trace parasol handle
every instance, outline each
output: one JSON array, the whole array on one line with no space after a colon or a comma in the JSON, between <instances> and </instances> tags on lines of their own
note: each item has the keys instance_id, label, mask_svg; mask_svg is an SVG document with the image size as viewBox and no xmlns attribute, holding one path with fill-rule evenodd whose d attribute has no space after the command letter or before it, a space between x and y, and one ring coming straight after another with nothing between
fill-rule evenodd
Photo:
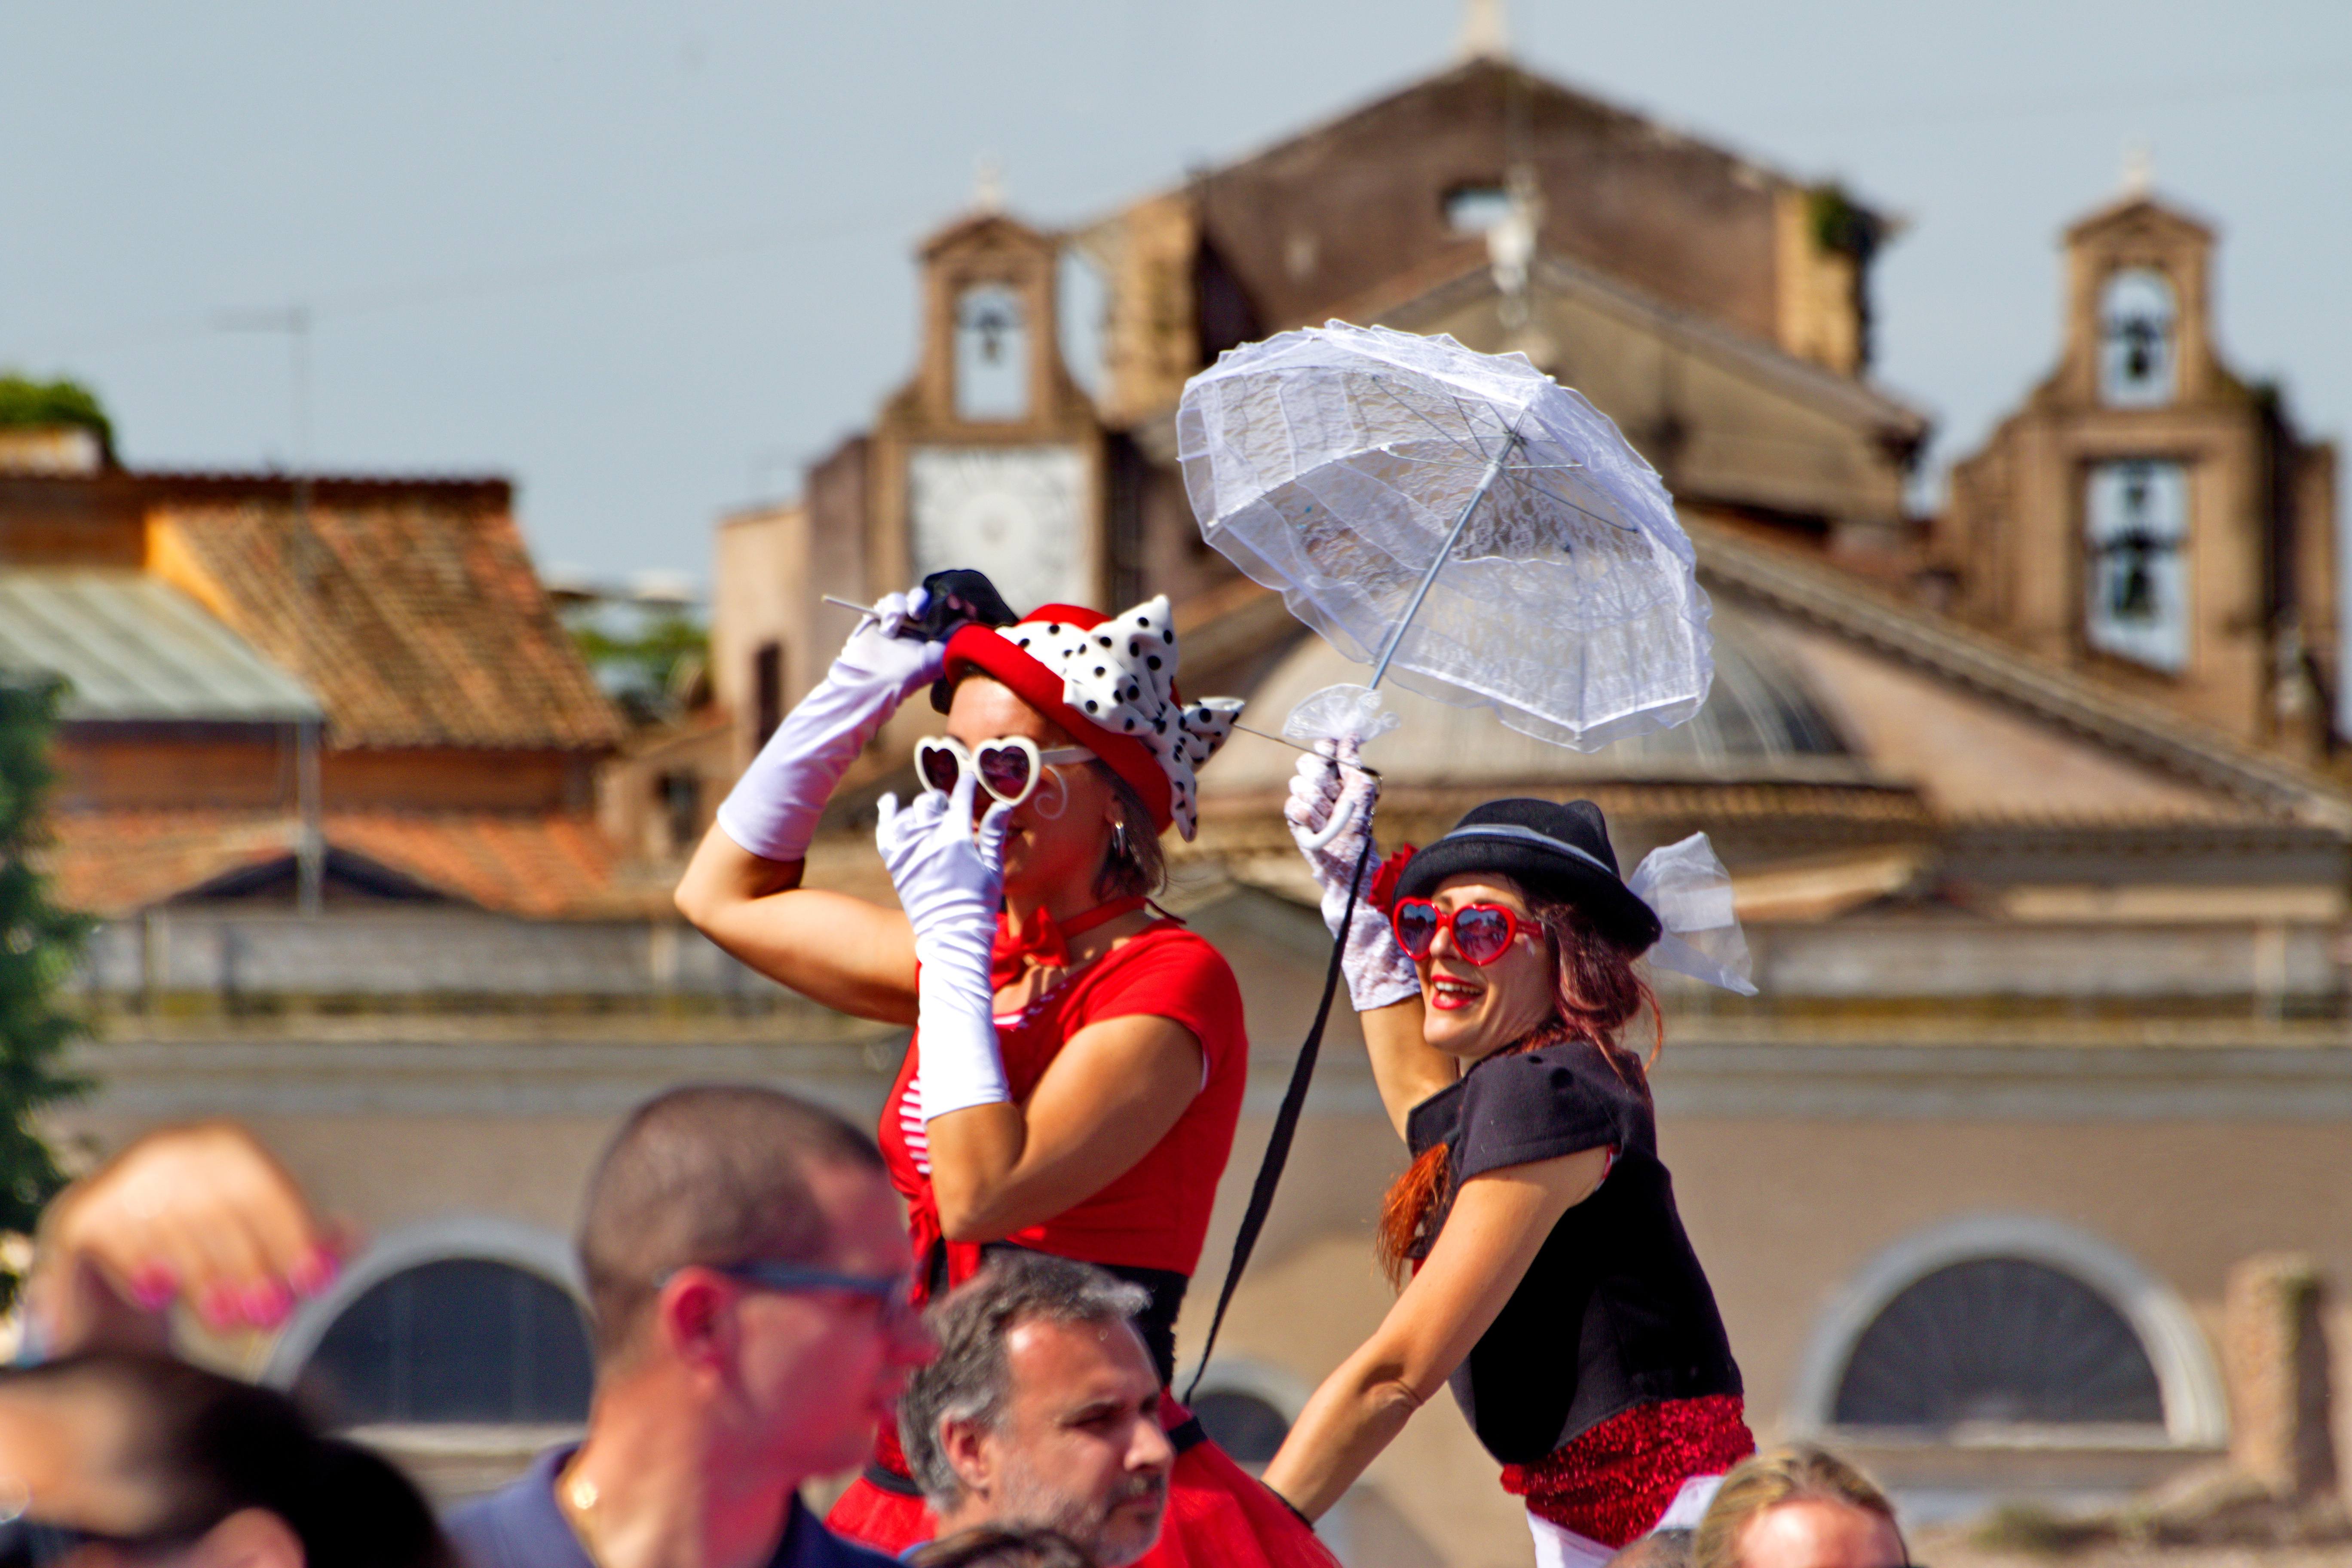
<instances>
[{"instance_id":1,"label":"parasol handle","mask_svg":"<svg viewBox=\"0 0 2352 1568\"><path fill-rule=\"evenodd\" d=\"M1383 644L1369 682L1370 689L1377 689L1403 637L1475 510L1496 481L1507 458L1522 442L1515 428L1508 433L1505 444L1490 460L1479 484L1461 510L1450 531L1418 585L1399 621Z\"/></svg>"},{"instance_id":2,"label":"parasol handle","mask_svg":"<svg viewBox=\"0 0 2352 1568\"><path fill-rule=\"evenodd\" d=\"M1354 801L1342 801L1331 820L1318 833L1299 841L1302 849L1311 853L1320 851L1342 835L1349 827L1354 819L1356 805Z\"/></svg>"},{"instance_id":3,"label":"parasol handle","mask_svg":"<svg viewBox=\"0 0 2352 1568\"><path fill-rule=\"evenodd\" d=\"M1515 428L1490 461L1475 489L1465 502L1446 538L1416 588L1400 620L1383 643L1367 689L1377 689L1405 634L1477 507L1495 485L1509 455L1522 443ZM1354 804L1347 802L1322 831L1301 843L1309 852L1321 850L1349 829L1355 814Z\"/></svg>"}]
</instances>

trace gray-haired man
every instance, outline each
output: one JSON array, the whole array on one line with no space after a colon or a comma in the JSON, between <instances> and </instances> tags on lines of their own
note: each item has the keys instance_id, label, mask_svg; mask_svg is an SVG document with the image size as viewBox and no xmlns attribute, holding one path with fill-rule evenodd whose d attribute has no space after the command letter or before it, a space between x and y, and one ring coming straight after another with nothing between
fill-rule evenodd
<instances>
[{"instance_id":1,"label":"gray-haired man","mask_svg":"<svg viewBox=\"0 0 2352 1568\"><path fill-rule=\"evenodd\" d=\"M948 1299L931 1316L940 1353L910 1379L898 1410L901 1441L911 1472L940 1521L941 1535L983 1524L1051 1527L1085 1547L1100 1568L1122 1568L1148 1552L1160 1534L1175 1455L1160 1422L1160 1388L1152 1361L1129 1320L1146 1306L1143 1291L1086 1265L1039 1254L1006 1251Z\"/></svg>"}]
</instances>

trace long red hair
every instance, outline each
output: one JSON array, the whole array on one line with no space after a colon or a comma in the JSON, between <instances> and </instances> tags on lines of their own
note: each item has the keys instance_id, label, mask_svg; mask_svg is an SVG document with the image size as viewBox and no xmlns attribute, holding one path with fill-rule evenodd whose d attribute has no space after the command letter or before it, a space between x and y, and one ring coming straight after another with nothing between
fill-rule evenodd
<instances>
[{"instance_id":1,"label":"long red hair","mask_svg":"<svg viewBox=\"0 0 2352 1568\"><path fill-rule=\"evenodd\" d=\"M1554 1016L1526 1036L1481 1060L1491 1060L1575 1039L1592 1044L1621 1079L1647 1100L1650 1093L1646 1070L1663 1047L1663 1021L1652 988L1633 970L1633 954L1601 932L1582 911L1561 900L1526 895L1528 910L1544 930L1553 959ZM1402 1286L1415 1249L1433 1237L1429 1227L1450 1194L1452 1180L1447 1147L1441 1142L1426 1151L1393 1183L1385 1196L1375 1242L1375 1255L1393 1285ZM1647 1060L1621 1044L1621 1032L1646 1008L1654 1020L1654 1041Z\"/></svg>"}]
</instances>

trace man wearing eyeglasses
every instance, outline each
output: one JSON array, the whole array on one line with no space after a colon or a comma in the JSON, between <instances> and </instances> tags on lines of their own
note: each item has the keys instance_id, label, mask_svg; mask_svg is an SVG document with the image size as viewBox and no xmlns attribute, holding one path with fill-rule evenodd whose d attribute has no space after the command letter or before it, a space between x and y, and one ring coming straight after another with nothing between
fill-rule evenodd
<instances>
[{"instance_id":1,"label":"man wearing eyeglasses","mask_svg":"<svg viewBox=\"0 0 2352 1568\"><path fill-rule=\"evenodd\" d=\"M771 1089L714 1085L672 1090L635 1111L608 1148L590 1183L578 1243L595 1322L596 1388L585 1441L543 1455L519 1481L450 1520L450 1534L473 1568L878 1568L891 1561L835 1538L797 1500L803 1480L852 1468L863 1458L877 1421L888 1419L909 1371L929 1358L932 1342L908 1303L903 1217L873 1142L835 1115Z\"/></svg>"}]
</instances>

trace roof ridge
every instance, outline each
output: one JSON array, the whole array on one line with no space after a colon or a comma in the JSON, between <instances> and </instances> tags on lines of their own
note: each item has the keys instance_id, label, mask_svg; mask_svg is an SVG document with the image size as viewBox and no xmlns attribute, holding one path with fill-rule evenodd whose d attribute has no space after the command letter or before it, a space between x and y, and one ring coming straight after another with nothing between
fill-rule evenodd
<instances>
[{"instance_id":1,"label":"roof ridge","mask_svg":"<svg viewBox=\"0 0 2352 1568\"><path fill-rule=\"evenodd\" d=\"M1656 298L1626 280L1549 250L1538 250L1534 264L1538 270L1559 274L1567 282L1609 298L1611 303L1653 317L1662 325L1731 356L1751 362L1767 372L1858 404L1891 422L1911 425L1924 437L1930 417L1881 385L1859 376L1848 376L1792 353L1779 345Z\"/></svg>"},{"instance_id":2,"label":"roof ridge","mask_svg":"<svg viewBox=\"0 0 2352 1568\"><path fill-rule=\"evenodd\" d=\"M1651 295L1636 285L1549 249L1539 249L1531 267L1535 274L1563 292L1581 291L1606 308L1634 315L1653 329L1685 339L1688 347L1745 363L1804 392L1823 395L1856 407L1865 417L1902 426L1923 437L1932 419L1882 385L1858 376L1847 376L1796 355L1778 345ZM1465 267L1443 254L1335 304L1328 313L1344 320L1383 318L1406 311L1454 290L1475 285L1496 292L1490 262L1482 252Z\"/></svg>"},{"instance_id":3,"label":"roof ridge","mask_svg":"<svg viewBox=\"0 0 2352 1568\"><path fill-rule=\"evenodd\" d=\"M1073 236L1092 235L1149 202L1194 190L1202 183L1269 158L1314 137L1325 135L1412 94L1480 71L1507 71L1617 120L1643 126L1655 134L1696 147L1763 179L1797 191L1812 188L1820 181L1800 175L1778 161L1733 146L1730 132L1694 126L1653 108L1636 107L1514 58L1475 58L1452 61L1442 68L1403 79L1251 145L1226 157L1203 163L1175 182L1150 186L1141 195L1070 226L1066 231ZM1853 205L1876 216L1885 216L1874 204L1857 200Z\"/></svg>"},{"instance_id":4,"label":"roof ridge","mask_svg":"<svg viewBox=\"0 0 2352 1568\"><path fill-rule=\"evenodd\" d=\"M2332 831L2352 835L2352 797L2327 781L2285 761L2260 753L2223 733L2143 700L2104 689L2076 675L2036 658L1925 605L1897 600L1874 585L1772 547L1739 538L1719 525L1685 518L1702 575L1916 666L1920 666L2204 785Z\"/></svg>"}]
</instances>

